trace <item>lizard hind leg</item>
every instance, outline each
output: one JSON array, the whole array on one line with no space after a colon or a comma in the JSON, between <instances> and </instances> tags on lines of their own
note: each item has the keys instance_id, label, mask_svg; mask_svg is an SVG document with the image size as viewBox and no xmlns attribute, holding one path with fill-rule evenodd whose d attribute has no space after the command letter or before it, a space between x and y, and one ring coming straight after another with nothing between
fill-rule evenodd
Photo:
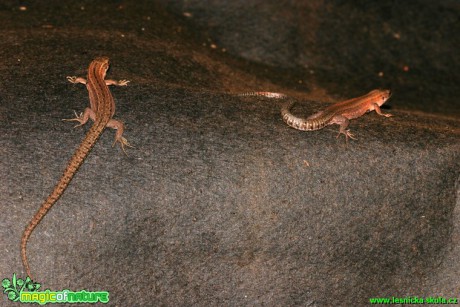
<instances>
[{"instance_id":1,"label":"lizard hind leg","mask_svg":"<svg viewBox=\"0 0 460 307\"><path fill-rule=\"evenodd\" d=\"M339 132L337 136L337 139L341 134L345 135L346 141L348 144L348 138L350 138L356 140L356 139L354 136L347 127L348 127L349 123L349 119L344 116L335 116L332 122L331 123L339 124L340 126Z\"/></svg>"},{"instance_id":2,"label":"lizard hind leg","mask_svg":"<svg viewBox=\"0 0 460 307\"><path fill-rule=\"evenodd\" d=\"M61 119L64 121L76 121L80 123L73 127L75 128L81 126L87 123L88 119L91 118L94 122L95 120L95 115L93 111L89 108L86 108L84 112L85 113L81 113L78 115L74 110L75 118L67 119Z\"/></svg>"},{"instance_id":3,"label":"lizard hind leg","mask_svg":"<svg viewBox=\"0 0 460 307\"><path fill-rule=\"evenodd\" d=\"M357 140L357 138L351 133L349 129L344 129L340 128L339 132L336 138L337 138L342 134L344 134L346 139L346 143L348 143L348 138L350 138L354 140Z\"/></svg>"},{"instance_id":4,"label":"lizard hind leg","mask_svg":"<svg viewBox=\"0 0 460 307\"><path fill-rule=\"evenodd\" d=\"M112 143L112 148L118 141L120 144L120 146L125 154L126 156L127 154L125 150L125 146L129 147L134 148L124 137L119 137L121 138L115 138L115 140L113 144Z\"/></svg>"},{"instance_id":5,"label":"lizard hind leg","mask_svg":"<svg viewBox=\"0 0 460 307\"><path fill-rule=\"evenodd\" d=\"M116 143L120 143L120 145L124 153L126 154L125 147L125 146L133 148L135 148L122 136L124 131L124 125L122 122L112 119L111 119L106 126L116 130L116 133L114 142L112 146L114 146Z\"/></svg>"}]
</instances>

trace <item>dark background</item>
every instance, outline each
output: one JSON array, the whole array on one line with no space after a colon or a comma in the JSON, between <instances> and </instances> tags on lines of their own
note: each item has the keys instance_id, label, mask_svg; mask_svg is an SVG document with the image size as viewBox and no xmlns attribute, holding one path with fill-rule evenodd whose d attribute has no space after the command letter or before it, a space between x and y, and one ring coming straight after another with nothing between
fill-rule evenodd
<instances>
[{"instance_id":1,"label":"dark background","mask_svg":"<svg viewBox=\"0 0 460 307\"><path fill-rule=\"evenodd\" d=\"M62 197L32 234L27 248L33 275L44 289L108 290L112 306L289 306L366 305L370 297L458 297L460 292L460 200L459 183L460 129L458 92L460 3L456 1L122 1L56 1L39 2L1 1L0 6L0 172L1 278L11 278L13 272L25 278L18 247L23 229L52 189L89 126L77 129L62 121L89 105L85 86L68 84L65 76L84 75L92 58L103 55L112 59L108 78L131 80L128 87L111 89L117 104L116 118L126 122L125 136L134 146L125 156L119 147L111 147L114 131L106 130ZM338 100L359 96L375 88L389 88L394 93L384 111L395 115L390 119L371 113L351 122L350 129L359 138L346 144L343 138L335 139L339 127L333 126L314 132L301 132L285 126L279 114L281 101L265 98L240 98L233 94L257 90L285 92L299 101L294 113L304 117Z\"/></svg>"}]
</instances>

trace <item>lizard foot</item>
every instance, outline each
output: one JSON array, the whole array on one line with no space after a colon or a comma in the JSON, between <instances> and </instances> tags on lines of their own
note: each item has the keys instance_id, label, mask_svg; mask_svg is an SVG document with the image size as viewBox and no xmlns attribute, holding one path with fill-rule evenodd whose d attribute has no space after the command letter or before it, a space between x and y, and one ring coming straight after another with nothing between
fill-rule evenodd
<instances>
[{"instance_id":1,"label":"lizard foot","mask_svg":"<svg viewBox=\"0 0 460 307\"><path fill-rule=\"evenodd\" d=\"M125 150L125 146L133 148L135 147L130 144L129 143L124 137L119 137L121 138L116 138L113 144L112 143L112 147L118 142L119 142L122 149L125 154L126 156L127 154Z\"/></svg>"},{"instance_id":2,"label":"lizard foot","mask_svg":"<svg viewBox=\"0 0 460 307\"><path fill-rule=\"evenodd\" d=\"M75 80L77 80L77 77L75 76L68 76L66 77L69 82L74 83L79 83Z\"/></svg>"},{"instance_id":3,"label":"lizard foot","mask_svg":"<svg viewBox=\"0 0 460 307\"><path fill-rule=\"evenodd\" d=\"M68 81L74 84L80 83L82 84L86 84L87 82L87 80L85 78L73 76L68 76L66 77Z\"/></svg>"},{"instance_id":4,"label":"lizard foot","mask_svg":"<svg viewBox=\"0 0 460 307\"><path fill-rule=\"evenodd\" d=\"M122 79L124 80L119 80L118 82L118 86L127 86L130 81L128 80L126 80Z\"/></svg>"},{"instance_id":5,"label":"lizard foot","mask_svg":"<svg viewBox=\"0 0 460 307\"><path fill-rule=\"evenodd\" d=\"M79 124L73 127L75 128L81 126L87 122L84 119L83 113L80 113L80 115L77 114L75 110L74 112L75 116L76 116L75 118L67 119L61 119L64 121L75 121L79 122Z\"/></svg>"},{"instance_id":6,"label":"lizard foot","mask_svg":"<svg viewBox=\"0 0 460 307\"><path fill-rule=\"evenodd\" d=\"M357 138L351 133L349 129L345 129L347 130L339 131L339 132L336 138L337 138L342 134L344 134L346 139L347 144L348 142L348 138L350 138L354 140L357 140Z\"/></svg>"},{"instance_id":7,"label":"lizard foot","mask_svg":"<svg viewBox=\"0 0 460 307\"><path fill-rule=\"evenodd\" d=\"M111 86L109 85L122 86L127 86L130 81L128 80L122 79L124 80L116 80L106 79L105 81L106 85Z\"/></svg>"}]
</instances>

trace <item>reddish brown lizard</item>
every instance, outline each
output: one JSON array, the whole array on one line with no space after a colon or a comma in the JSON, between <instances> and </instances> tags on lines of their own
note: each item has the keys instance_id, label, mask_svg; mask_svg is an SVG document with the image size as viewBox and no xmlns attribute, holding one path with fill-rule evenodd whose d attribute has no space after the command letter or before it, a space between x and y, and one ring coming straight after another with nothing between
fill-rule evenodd
<instances>
[{"instance_id":1,"label":"reddish brown lizard","mask_svg":"<svg viewBox=\"0 0 460 307\"><path fill-rule=\"evenodd\" d=\"M87 79L79 77L67 77L67 80L72 83L80 83L85 84L89 93L90 107L85 109L84 113L72 119L65 119L68 121L76 121L80 123L75 127L83 125L91 118L94 123L68 163L60 179L51 193L38 210L24 230L21 241L21 253L23 264L28 275L32 279L26 253L26 244L33 231L47 213L62 195L77 171L102 133L106 126L117 130L114 143L119 142L124 152L124 146L130 146L126 139L122 136L124 128L123 123L112 119L115 112L115 105L114 100L107 85L126 86L129 81L125 80L116 81L112 80L105 80L106 73L109 67L109 59L106 57L98 57L91 62L88 69Z\"/></svg>"},{"instance_id":2,"label":"reddish brown lizard","mask_svg":"<svg viewBox=\"0 0 460 307\"><path fill-rule=\"evenodd\" d=\"M347 141L349 137L355 139L347 128L349 124L349 120L357 118L368 112L375 110L377 114L387 117L393 116L390 114L386 114L382 113L380 108L391 96L390 90L374 90L365 95L340 102L327 107L324 110L312 115L305 119L297 117L290 112L295 103L294 101L290 101L283 106L281 110L281 114L284 122L291 127L299 130L308 131L323 129L326 125L336 124L340 125L339 135L344 134ZM261 96L271 98L288 98L285 94L273 92L248 92L236 95L242 97L253 96Z\"/></svg>"},{"instance_id":3,"label":"reddish brown lizard","mask_svg":"<svg viewBox=\"0 0 460 307\"><path fill-rule=\"evenodd\" d=\"M355 139L354 137L347 128L349 124L349 120L357 118L368 112L375 110L377 114L387 117L393 116L390 114L385 114L381 112L380 106L382 105L390 98L391 94L390 90L374 90L365 95L340 102L327 107L324 110L312 115L305 119L294 116L290 111L290 110L296 102L288 102L281 110L282 117L285 123L291 127L299 130L308 131L323 129L326 125L336 124L340 125L339 135L344 134L347 141L350 136L350 138Z\"/></svg>"}]
</instances>

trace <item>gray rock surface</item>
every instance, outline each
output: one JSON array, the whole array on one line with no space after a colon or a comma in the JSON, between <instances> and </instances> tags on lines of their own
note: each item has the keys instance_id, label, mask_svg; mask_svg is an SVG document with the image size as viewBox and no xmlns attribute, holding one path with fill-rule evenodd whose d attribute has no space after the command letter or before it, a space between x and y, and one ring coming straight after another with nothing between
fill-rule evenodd
<instances>
[{"instance_id":1,"label":"gray rock surface","mask_svg":"<svg viewBox=\"0 0 460 307\"><path fill-rule=\"evenodd\" d=\"M460 194L459 190L460 112L458 97L458 20L460 8L456 1L417 1L417 5L377 2L371 4L313 1L301 7L295 2L236 2L226 6L213 1L166 1L56 2L29 5L22 11L15 0L0 5L1 34L0 47L0 172L1 278L25 277L20 258L19 243L24 227L56 183L67 162L89 127L72 129L72 124L60 121L89 105L85 87L66 82L67 75L84 75L91 59L104 54L113 60L108 78L132 80L128 87L111 89L118 105L115 117L126 123L125 137L135 146L126 154L112 146L114 132L107 129L58 203L36 229L27 246L34 279L45 289L108 290L112 306L304 306L367 305L370 297L460 297ZM351 122L350 128L359 139L346 144L343 138L336 139L336 125L314 132L302 132L287 127L278 114L282 101L265 98L241 98L231 94L257 90L282 91L300 101L294 112L306 116L333 102L359 95L379 86L395 91L385 111L395 115L388 119L371 113ZM2 306L14 306L3 295Z\"/></svg>"}]
</instances>

